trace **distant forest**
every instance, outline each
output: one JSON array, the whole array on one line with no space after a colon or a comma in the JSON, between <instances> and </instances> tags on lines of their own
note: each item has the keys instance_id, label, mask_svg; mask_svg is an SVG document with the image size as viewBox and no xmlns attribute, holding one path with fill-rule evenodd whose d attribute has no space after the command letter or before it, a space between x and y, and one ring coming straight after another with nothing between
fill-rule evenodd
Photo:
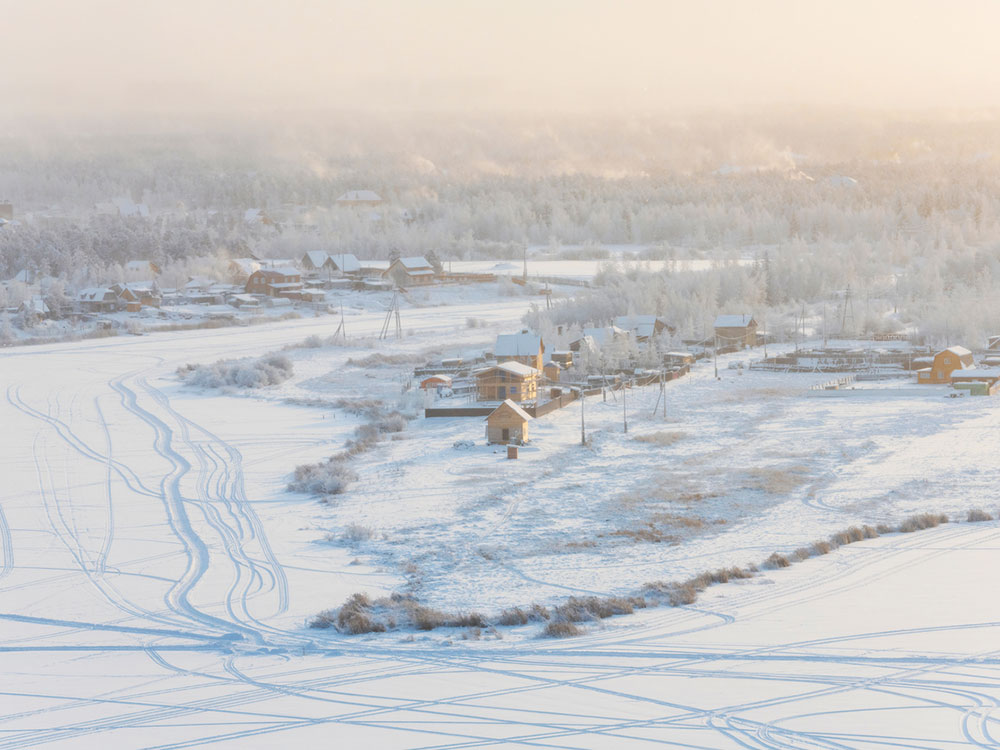
<instances>
[{"instance_id":1,"label":"distant forest","mask_svg":"<svg viewBox=\"0 0 1000 750\"><path fill-rule=\"evenodd\" d=\"M350 252L364 259L434 252L440 259L519 258L527 246L544 246L566 257L613 257L619 245L636 258L755 258L756 265L712 274L711 289L687 289L706 298L701 306L680 316L693 322L722 307L786 308L833 298L851 283L861 299L885 302L872 315L882 322L889 306L933 337L992 332L995 300L1000 289L1000 132L994 117L899 116L798 110L746 119L716 113L686 118L408 117L328 117L321 123L254 123L67 136L54 129L0 135L0 199L13 202L16 222L0 227L0 279L26 268L62 279L71 287L119 278L125 261L151 259L164 268L164 286L222 266L230 256L299 257L307 249ZM604 280L625 294L623 284L639 284L647 306L666 306L689 281L622 280L610 268ZM148 207L149 217L99 215L94 206L121 196ZM377 208L342 208L335 201L345 190L372 189L385 199ZM274 224L245 221L247 209L260 209Z\"/></svg>"}]
</instances>

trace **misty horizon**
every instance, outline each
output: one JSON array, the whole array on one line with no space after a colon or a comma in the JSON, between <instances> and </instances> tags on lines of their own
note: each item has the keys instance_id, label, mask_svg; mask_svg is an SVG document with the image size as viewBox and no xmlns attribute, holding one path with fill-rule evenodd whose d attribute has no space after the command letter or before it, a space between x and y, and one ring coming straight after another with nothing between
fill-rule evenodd
<instances>
[{"instance_id":1,"label":"misty horizon","mask_svg":"<svg viewBox=\"0 0 1000 750\"><path fill-rule=\"evenodd\" d=\"M997 108L1000 104L1000 67L995 65L993 30L1000 21L1000 5L980 0L951 4L928 2L713 2L708 4L632 2L612 6L594 1L509 2L501 10L484 4L441 0L425 3L293 2L281 6L255 1L237 4L177 2L164 7L110 0L84 4L44 0L5 8L9 36L0 55L6 75L0 86L5 118L203 117L216 115L344 112L615 113L681 113L710 110L737 111L796 106L922 110Z\"/></svg>"}]
</instances>

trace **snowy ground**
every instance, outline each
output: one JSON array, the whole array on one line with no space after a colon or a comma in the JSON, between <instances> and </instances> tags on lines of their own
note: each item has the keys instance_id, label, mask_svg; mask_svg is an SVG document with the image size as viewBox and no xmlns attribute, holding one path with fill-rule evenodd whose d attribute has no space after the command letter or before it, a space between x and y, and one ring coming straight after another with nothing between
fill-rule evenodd
<instances>
[{"instance_id":1,"label":"snowy ground","mask_svg":"<svg viewBox=\"0 0 1000 750\"><path fill-rule=\"evenodd\" d=\"M335 452L360 420L342 410L302 405L313 399L399 395L406 367L355 367L346 360L376 353L466 352L517 324L528 300L513 298L407 310L402 343L295 350L296 378L264 395L200 393L179 385L173 373L179 364L264 353L336 329L337 318L325 317L243 328L182 332L12 349L1 352L0 551L0 747L265 747L360 740L376 747L484 747L505 742L542 747L617 747L645 742L691 747L949 747L959 744L995 745L999 661L993 643L1000 605L981 590L1000 539L997 524L957 525L865 542L747 582L709 589L694 607L654 610L612 620L571 642L537 641L535 625L468 642L457 631L351 638L303 627L307 617L355 592L411 589L433 605L493 610L508 603L551 602L576 592L613 593L729 563L753 562L859 521L895 520L921 509L958 513L972 506L991 508L998 409L993 398L948 399L938 387L832 392L806 391L824 377L722 370L719 382L706 364L668 387L667 420L652 414L656 387L629 395L630 431L621 434L621 403L591 397L586 404L590 447L579 447L579 404L533 423L533 444L515 463L483 446L481 420L416 420L399 439L358 458L359 482L330 506L283 490L291 468ZM359 340L380 330L385 314L358 312L348 331ZM341 542L338 534L351 523L373 526L376 538L360 544ZM469 451L452 447L469 438L479 444Z\"/></svg>"}]
</instances>

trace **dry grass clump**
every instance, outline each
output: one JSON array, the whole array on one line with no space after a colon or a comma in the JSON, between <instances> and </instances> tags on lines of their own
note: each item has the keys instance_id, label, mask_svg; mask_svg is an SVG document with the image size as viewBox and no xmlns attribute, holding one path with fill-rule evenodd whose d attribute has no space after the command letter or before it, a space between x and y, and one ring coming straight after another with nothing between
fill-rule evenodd
<instances>
[{"instance_id":1,"label":"dry grass clump","mask_svg":"<svg viewBox=\"0 0 1000 750\"><path fill-rule=\"evenodd\" d=\"M837 545L828 541L822 540L818 540L811 545L811 551L813 556L820 556L828 554L837 548Z\"/></svg>"},{"instance_id":2,"label":"dry grass clump","mask_svg":"<svg viewBox=\"0 0 1000 750\"><path fill-rule=\"evenodd\" d=\"M351 523L344 528L340 536L341 540L347 542L354 542L354 543L371 540L375 534L375 530L370 527L355 523Z\"/></svg>"},{"instance_id":3,"label":"dry grass clump","mask_svg":"<svg viewBox=\"0 0 1000 750\"><path fill-rule=\"evenodd\" d=\"M543 637L561 638L572 637L582 634L584 631L572 622L562 621L553 621L547 623L542 632Z\"/></svg>"},{"instance_id":4,"label":"dry grass clump","mask_svg":"<svg viewBox=\"0 0 1000 750\"><path fill-rule=\"evenodd\" d=\"M993 517L991 514L981 509L975 508L977 509L970 509L968 513L967 520L969 522L979 522L992 521Z\"/></svg>"},{"instance_id":5,"label":"dry grass clump","mask_svg":"<svg viewBox=\"0 0 1000 750\"><path fill-rule=\"evenodd\" d=\"M621 529L611 532L610 536L624 537L629 538L636 542L656 543L671 542L677 541L677 537L667 533L663 530L659 529L651 523L650 523L635 529Z\"/></svg>"},{"instance_id":6,"label":"dry grass clump","mask_svg":"<svg viewBox=\"0 0 1000 750\"><path fill-rule=\"evenodd\" d=\"M670 513L657 513L652 516L652 522L684 528L698 529L704 527L705 523L701 518Z\"/></svg>"},{"instance_id":7,"label":"dry grass clump","mask_svg":"<svg viewBox=\"0 0 1000 750\"><path fill-rule=\"evenodd\" d=\"M508 626L524 625L530 622L534 622L547 621L551 619L551 614L547 608L536 603L527 608L517 607L507 608L502 611L498 619L498 624Z\"/></svg>"},{"instance_id":8,"label":"dry grass clump","mask_svg":"<svg viewBox=\"0 0 1000 750\"><path fill-rule=\"evenodd\" d=\"M764 562L764 567L767 569L775 569L788 567L792 564L785 556L777 552L773 552Z\"/></svg>"},{"instance_id":9,"label":"dry grass clump","mask_svg":"<svg viewBox=\"0 0 1000 750\"><path fill-rule=\"evenodd\" d=\"M363 368L370 368L401 365L412 364L422 364L426 359L426 354L394 354L375 353L356 359L350 358L346 361L345 365Z\"/></svg>"},{"instance_id":10,"label":"dry grass clump","mask_svg":"<svg viewBox=\"0 0 1000 750\"><path fill-rule=\"evenodd\" d=\"M918 530L922 530L935 527L941 524L948 522L948 516L944 514L923 513L912 516L901 523L897 530L902 533L910 533Z\"/></svg>"},{"instance_id":11,"label":"dry grass clump","mask_svg":"<svg viewBox=\"0 0 1000 750\"><path fill-rule=\"evenodd\" d=\"M860 526L853 526L840 532L833 534L830 539L838 546L846 545L866 539L877 538L880 534L876 529L868 525Z\"/></svg>"},{"instance_id":12,"label":"dry grass clump","mask_svg":"<svg viewBox=\"0 0 1000 750\"><path fill-rule=\"evenodd\" d=\"M892 527L884 523L876 524L876 532L881 535L882 534L886 534L893 533Z\"/></svg>"},{"instance_id":13,"label":"dry grass clump","mask_svg":"<svg viewBox=\"0 0 1000 750\"><path fill-rule=\"evenodd\" d=\"M658 431L656 432L637 436L632 439L637 442L656 445L664 447L671 445L686 437L687 433L680 431Z\"/></svg>"},{"instance_id":14,"label":"dry grass clump","mask_svg":"<svg viewBox=\"0 0 1000 750\"><path fill-rule=\"evenodd\" d=\"M808 481L809 477L809 469L804 466L793 466L785 468L770 467L760 468L753 468L747 471L747 488L761 491L771 494L784 494L792 491Z\"/></svg>"},{"instance_id":15,"label":"dry grass clump","mask_svg":"<svg viewBox=\"0 0 1000 750\"><path fill-rule=\"evenodd\" d=\"M643 597L609 597L603 598L592 596L588 597L571 597L565 602L553 608L552 613L552 621L584 622L611 617L617 615L632 614L636 608L643 609L648 605Z\"/></svg>"}]
</instances>

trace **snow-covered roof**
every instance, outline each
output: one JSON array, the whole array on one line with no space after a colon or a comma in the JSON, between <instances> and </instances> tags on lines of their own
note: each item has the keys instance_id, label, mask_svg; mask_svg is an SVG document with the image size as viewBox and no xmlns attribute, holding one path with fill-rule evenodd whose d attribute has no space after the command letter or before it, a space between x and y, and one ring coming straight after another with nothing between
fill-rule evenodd
<instances>
[{"instance_id":1,"label":"snow-covered roof","mask_svg":"<svg viewBox=\"0 0 1000 750\"><path fill-rule=\"evenodd\" d=\"M953 346L945 349L942 353L948 352L956 356L961 357L971 356L972 352L968 349L964 347L960 346Z\"/></svg>"},{"instance_id":2,"label":"snow-covered roof","mask_svg":"<svg viewBox=\"0 0 1000 750\"><path fill-rule=\"evenodd\" d=\"M353 190L343 193L337 200L337 202L381 202L382 198L376 192L369 190Z\"/></svg>"},{"instance_id":3,"label":"snow-covered roof","mask_svg":"<svg viewBox=\"0 0 1000 750\"><path fill-rule=\"evenodd\" d=\"M993 379L1000 379L1000 367L992 368L966 369L961 372L954 372L951 376L953 380L958 379L962 380Z\"/></svg>"},{"instance_id":4,"label":"snow-covered roof","mask_svg":"<svg viewBox=\"0 0 1000 750\"><path fill-rule=\"evenodd\" d=\"M307 262L315 268L319 268L323 266L329 257L327 253L322 251L307 251L302 258L303 265Z\"/></svg>"},{"instance_id":5,"label":"snow-covered roof","mask_svg":"<svg viewBox=\"0 0 1000 750\"><path fill-rule=\"evenodd\" d=\"M655 329L658 318L654 315L628 315L615 317L614 325L620 328L634 331L637 337L647 338L652 337L655 333Z\"/></svg>"},{"instance_id":6,"label":"snow-covered roof","mask_svg":"<svg viewBox=\"0 0 1000 750\"><path fill-rule=\"evenodd\" d=\"M30 284L34 283L37 275L35 271L26 269L22 269L13 277L12 281L15 281Z\"/></svg>"},{"instance_id":7,"label":"snow-covered roof","mask_svg":"<svg viewBox=\"0 0 1000 750\"><path fill-rule=\"evenodd\" d=\"M616 326L610 326L599 328L583 328L583 338L590 337L597 346L603 346L610 341L623 336L628 336L630 332Z\"/></svg>"},{"instance_id":8,"label":"snow-covered roof","mask_svg":"<svg viewBox=\"0 0 1000 750\"><path fill-rule=\"evenodd\" d=\"M751 322L755 322L753 316L748 314L721 314L715 319L714 327L719 328L745 328L749 326Z\"/></svg>"},{"instance_id":9,"label":"snow-covered roof","mask_svg":"<svg viewBox=\"0 0 1000 750\"><path fill-rule=\"evenodd\" d=\"M248 223L253 223L261 221L263 217L262 214L262 209L258 208L249 208L244 213L244 221Z\"/></svg>"},{"instance_id":10,"label":"snow-covered roof","mask_svg":"<svg viewBox=\"0 0 1000 750\"><path fill-rule=\"evenodd\" d=\"M488 420L491 416L504 407L511 409L516 415L525 421L531 420L532 418L527 412L516 403L509 399L505 399L486 419Z\"/></svg>"},{"instance_id":11,"label":"snow-covered roof","mask_svg":"<svg viewBox=\"0 0 1000 750\"><path fill-rule=\"evenodd\" d=\"M433 268L429 262L423 256L413 256L409 257L401 257L396 260L399 263L410 272L427 269L433 271Z\"/></svg>"},{"instance_id":12,"label":"snow-covered roof","mask_svg":"<svg viewBox=\"0 0 1000 750\"><path fill-rule=\"evenodd\" d=\"M286 277L296 277L300 276L300 272L297 269L288 267L281 267L277 268L273 268L259 269L259 272L265 275L270 274Z\"/></svg>"},{"instance_id":13,"label":"snow-covered roof","mask_svg":"<svg viewBox=\"0 0 1000 750\"><path fill-rule=\"evenodd\" d=\"M694 358L694 353L686 351L670 351L665 353L664 357L665 356L676 358Z\"/></svg>"},{"instance_id":14,"label":"snow-covered roof","mask_svg":"<svg viewBox=\"0 0 1000 750\"><path fill-rule=\"evenodd\" d=\"M108 288L103 288L93 287L84 289L79 292L79 300L88 301L105 300L108 295L115 296L113 291Z\"/></svg>"},{"instance_id":15,"label":"snow-covered roof","mask_svg":"<svg viewBox=\"0 0 1000 750\"><path fill-rule=\"evenodd\" d=\"M495 369L498 369L518 376L525 377L532 375L537 375L539 371L535 368L523 364L515 361L508 361L480 371L477 373L477 376Z\"/></svg>"},{"instance_id":16,"label":"snow-covered roof","mask_svg":"<svg viewBox=\"0 0 1000 750\"><path fill-rule=\"evenodd\" d=\"M302 288L302 284L298 282L279 282L277 283L272 283L268 285L270 288L277 289L298 289Z\"/></svg>"},{"instance_id":17,"label":"snow-covered roof","mask_svg":"<svg viewBox=\"0 0 1000 750\"><path fill-rule=\"evenodd\" d=\"M522 332L515 334L498 334L494 352L495 356L534 356L538 354L542 345L542 341L539 335L528 332Z\"/></svg>"},{"instance_id":18,"label":"snow-covered roof","mask_svg":"<svg viewBox=\"0 0 1000 750\"><path fill-rule=\"evenodd\" d=\"M329 254L329 259L341 272L348 273L360 271L361 267L360 263L356 256L352 254Z\"/></svg>"}]
</instances>

